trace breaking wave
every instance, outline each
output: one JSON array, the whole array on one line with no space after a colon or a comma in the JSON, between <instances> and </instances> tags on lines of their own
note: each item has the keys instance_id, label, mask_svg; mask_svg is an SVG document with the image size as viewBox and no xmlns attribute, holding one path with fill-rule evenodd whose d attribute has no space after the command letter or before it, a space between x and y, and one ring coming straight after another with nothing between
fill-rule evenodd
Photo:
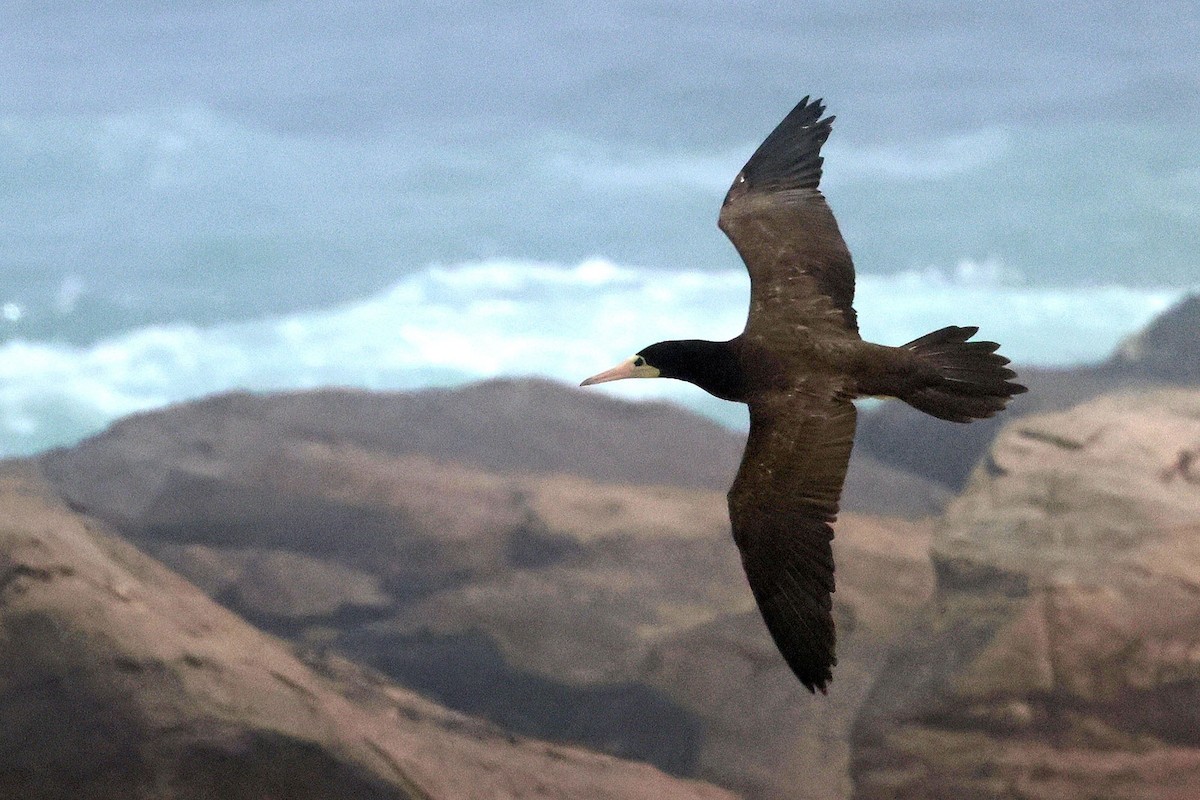
<instances>
[{"instance_id":1,"label":"breaking wave","mask_svg":"<svg viewBox=\"0 0 1200 800\"><path fill-rule=\"evenodd\" d=\"M15 340L0 347L0 455L29 454L95 433L120 416L231 389L284 390L336 385L384 390L450 385L497 376L540 375L574 383L661 338L732 338L743 325L749 286L744 271L665 271L624 266L597 257L572 266L533 261L493 260L430 267L407 276L376 296L316 311L206 327L185 324L143 327L85 346ZM1184 290L1104 286L1062 289L1025 286L996 259L885 276L859 275L857 303L864 337L896 345L944 324L975 324L1019 364L1066 365L1103 359L1119 342L1181 297ZM735 425L743 419L740 410L673 381L638 381L604 388L620 395L672 399Z\"/></svg>"}]
</instances>

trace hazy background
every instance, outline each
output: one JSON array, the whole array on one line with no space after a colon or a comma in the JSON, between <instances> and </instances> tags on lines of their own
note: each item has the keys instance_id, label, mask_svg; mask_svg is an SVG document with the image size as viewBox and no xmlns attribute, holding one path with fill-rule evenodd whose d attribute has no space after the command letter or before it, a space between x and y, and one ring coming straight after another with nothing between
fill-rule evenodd
<instances>
[{"instance_id":1,"label":"hazy background","mask_svg":"<svg viewBox=\"0 0 1200 800\"><path fill-rule=\"evenodd\" d=\"M735 252L713 224L726 185L756 145L801 96L824 96L838 120L827 150L826 191L857 261L863 333L893 344L948 323L980 324L1018 362L1057 365L1095 360L1200 281L1195 255L1200 248L1200 13L1194 3L738 2L649 2L342 3L280 2L0 4L0 456L70 442L125 413L228 388L294 388L333 383L388 388L449 384L497 374L545 374L577 381L661 337L734 336L742 324L748 283ZM720 414L688 386L624 389L660 393Z\"/></svg>"}]
</instances>

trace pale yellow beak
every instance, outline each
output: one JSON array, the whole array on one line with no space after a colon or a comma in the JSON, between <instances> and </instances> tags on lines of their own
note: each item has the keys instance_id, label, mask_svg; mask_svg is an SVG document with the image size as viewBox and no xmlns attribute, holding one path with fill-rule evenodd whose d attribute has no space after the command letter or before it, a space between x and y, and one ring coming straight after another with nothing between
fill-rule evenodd
<instances>
[{"instance_id":1,"label":"pale yellow beak","mask_svg":"<svg viewBox=\"0 0 1200 800\"><path fill-rule=\"evenodd\" d=\"M587 386L600 383L630 378L648 378L659 377L659 370L647 364L637 356L633 356L610 369L588 378L581 382L580 386ZM642 366L634 366L639 359L643 361Z\"/></svg>"}]
</instances>

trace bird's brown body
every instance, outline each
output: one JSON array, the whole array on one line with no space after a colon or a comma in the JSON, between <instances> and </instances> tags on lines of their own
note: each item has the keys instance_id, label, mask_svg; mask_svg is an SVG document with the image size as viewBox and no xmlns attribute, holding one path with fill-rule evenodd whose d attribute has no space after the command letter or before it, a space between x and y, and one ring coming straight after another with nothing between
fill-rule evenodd
<instances>
[{"instance_id":1,"label":"bird's brown body","mask_svg":"<svg viewBox=\"0 0 1200 800\"><path fill-rule=\"evenodd\" d=\"M945 420L964 422L993 415L1025 387L1015 384L996 343L968 341L976 328L946 327L897 348L866 342L860 337L854 308L854 264L833 215L818 189L822 164L820 149L830 132L833 117L821 119L824 107L805 98L765 140L735 179L722 206L718 224L734 244L751 276L750 310L744 332L729 342L677 341L656 343L612 370L590 378L585 384L630 377L670 377L688 381L723 399L748 404L751 425L741 466L729 493L730 518L750 586L768 628L792 670L808 688L824 690L833 673L835 636L831 607L834 578L832 529L854 439L857 396L892 396Z\"/></svg>"}]
</instances>

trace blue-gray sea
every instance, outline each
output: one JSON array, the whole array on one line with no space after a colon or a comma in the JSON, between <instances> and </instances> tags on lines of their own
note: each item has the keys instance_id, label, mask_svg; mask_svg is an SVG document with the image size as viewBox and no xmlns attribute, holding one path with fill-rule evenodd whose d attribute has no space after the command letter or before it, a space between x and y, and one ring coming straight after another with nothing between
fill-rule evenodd
<instances>
[{"instance_id":1,"label":"blue-gray sea","mask_svg":"<svg viewBox=\"0 0 1200 800\"><path fill-rule=\"evenodd\" d=\"M826 153L825 190L859 266L858 306L864 335L895 345L945 323L976 324L1019 364L1068 365L1103 359L1120 340L1200 283L1200 9L1195 2L819 2L656 0L490 2L165 2L115 0L89 3L0 2L0 455L22 454L74 441L124 414L227 389L290 389L334 384L378 388L448 385L496 375L545 375L576 382L661 337L732 337L742 326L749 283L734 251L714 225L722 193L758 142L803 94L822 96L837 119ZM722 415L692 387L637 381L625 394L664 396Z\"/></svg>"}]
</instances>

